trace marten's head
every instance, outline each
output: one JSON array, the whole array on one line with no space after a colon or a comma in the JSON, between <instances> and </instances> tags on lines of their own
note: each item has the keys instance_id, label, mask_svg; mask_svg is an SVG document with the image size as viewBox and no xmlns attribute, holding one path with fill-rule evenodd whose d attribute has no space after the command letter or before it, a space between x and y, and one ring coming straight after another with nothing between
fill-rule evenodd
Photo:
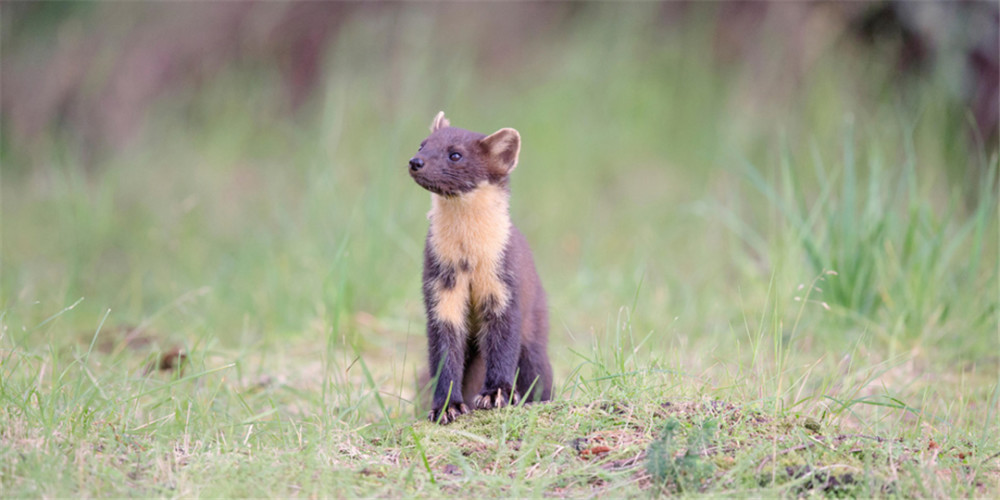
<instances>
[{"instance_id":1,"label":"marten's head","mask_svg":"<svg viewBox=\"0 0 1000 500\"><path fill-rule=\"evenodd\" d=\"M432 133L421 143L416 155L408 161L410 174L419 185L432 192L444 196L456 196L474 190L485 182L503 187L507 186L509 175L517 165L520 143L519 133L511 128L504 128L488 136L458 128L452 127L442 111L437 114L430 127Z\"/></svg>"}]
</instances>

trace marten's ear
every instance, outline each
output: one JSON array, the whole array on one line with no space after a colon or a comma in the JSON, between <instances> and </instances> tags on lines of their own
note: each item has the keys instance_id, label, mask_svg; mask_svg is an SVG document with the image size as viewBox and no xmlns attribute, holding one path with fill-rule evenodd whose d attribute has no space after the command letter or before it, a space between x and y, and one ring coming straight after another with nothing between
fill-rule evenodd
<instances>
[{"instance_id":1,"label":"marten's ear","mask_svg":"<svg viewBox=\"0 0 1000 500\"><path fill-rule=\"evenodd\" d=\"M440 111L434 118L430 126L430 130L432 133L442 128L449 127L451 122L445 117L444 111Z\"/></svg>"},{"instance_id":2,"label":"marten's ear","mask_svg":"<svg viewBox=\"0 0 1000 500\"><path fill-rule=\"evenodd\" d=\"M487 154L491 157L496 160L494 164L498 166L502 169L504 174L509 174L517 165L521 141L519 133L515 129L509 128L504 128L481 140L480 143Z\"/></svg>"}]
</instances>

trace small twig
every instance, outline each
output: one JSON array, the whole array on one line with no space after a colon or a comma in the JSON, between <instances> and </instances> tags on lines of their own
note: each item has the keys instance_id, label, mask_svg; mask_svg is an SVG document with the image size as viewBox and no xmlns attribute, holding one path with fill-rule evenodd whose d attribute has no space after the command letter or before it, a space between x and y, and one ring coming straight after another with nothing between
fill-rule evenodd
<instances>
[{"instance_id":1,"label":"small twig","mask_svg":"<svg viewBox=\"0 0 1000 500\"><path fill-rule=\"evenodd\" d=\"M602 468L613 471L629 469L638 465L645 459L647 455L645 451L641 451L636 455L631 458L620 461L613 461L608 463L602 464Z\"/></svg>"},{"instance_id":2,"label":"small twig","mask_svg":"<svg viewBox=\"0 0 1000 500\"><path fill-rule=\"evenodd\" d=\"M892 440L878 436L867 435L861 434L842 434L844 435L839 435L833 438L835 440L840 441L851 438L862 438L867 439L874 440L881 443L893 441L897 442L901 442L903 439L899 438Z\"/></svg>"},{"instance_id":3,"label":"small twig","mask_svg":"<svg viewBox=\"0 0 1000 500\"><path fill-rule=\"evenodd\" d=\"M987 462L996 458L1000 457L1000 452L997 452L983 460L980 464L981 465L985 464Z\"/></svg>"}]
</instances>

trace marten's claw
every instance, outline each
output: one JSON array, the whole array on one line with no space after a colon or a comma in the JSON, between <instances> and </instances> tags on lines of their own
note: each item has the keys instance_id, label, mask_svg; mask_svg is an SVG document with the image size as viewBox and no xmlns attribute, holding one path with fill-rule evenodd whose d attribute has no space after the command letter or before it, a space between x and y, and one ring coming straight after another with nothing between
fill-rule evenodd
<instances>
[{"instance_id":1,"label":"marten's claw","mask_svg":"<svg viewBox=\"0 0 1000 500\"><path fill-rule=\"evenodd\" d=\"M473 406L478 409L488 409L499 408L509 405L507 404L516 405L519 403L520 397L518 393L508 388L501 387L491 390L484 391L475 397L473 401Z\"/></svg>"},{"instance_id":2,"label":"marten's claw","mask_svg":"<svg viewBox=\"0 0 1000 500\"><path fill-rule=\"evenodd\" d=\"M453 402L448 404L446 408L433 409L429 412L428 419L432 422L437 422L442 425L446 425L456 420L459 416L470 412L469 407L463 403L457 403Z\"/></svg>"}]
</instances>

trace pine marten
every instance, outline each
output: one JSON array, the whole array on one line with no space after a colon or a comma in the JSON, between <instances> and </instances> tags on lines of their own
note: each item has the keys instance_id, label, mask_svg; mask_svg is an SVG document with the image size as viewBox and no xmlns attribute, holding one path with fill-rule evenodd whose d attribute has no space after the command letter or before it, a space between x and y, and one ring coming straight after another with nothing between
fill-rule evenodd
<instances>
[{"instance_id":1,"label":"pine marten","mask_svg":"<svg viewBox=\"0 0 1000 500\"><path fill-rule=\"evenodd\" d=\"M470 410L467 401L476 409L490 409L518 403L520 399L543 401L551 398L552 375L547 353L548 315L545 295L527 241L509 218L509 174L517 167L521 137L515 129L503 128L489 136L453 127L440 111L431 123L431 134L422 142L416 155L409 162L410 174L416 183L431 192L430 223L425 246L423 277L423 293L426 310L430 373L437 376L428 419L446 425Z\"/></svg>"}]
</instances>

